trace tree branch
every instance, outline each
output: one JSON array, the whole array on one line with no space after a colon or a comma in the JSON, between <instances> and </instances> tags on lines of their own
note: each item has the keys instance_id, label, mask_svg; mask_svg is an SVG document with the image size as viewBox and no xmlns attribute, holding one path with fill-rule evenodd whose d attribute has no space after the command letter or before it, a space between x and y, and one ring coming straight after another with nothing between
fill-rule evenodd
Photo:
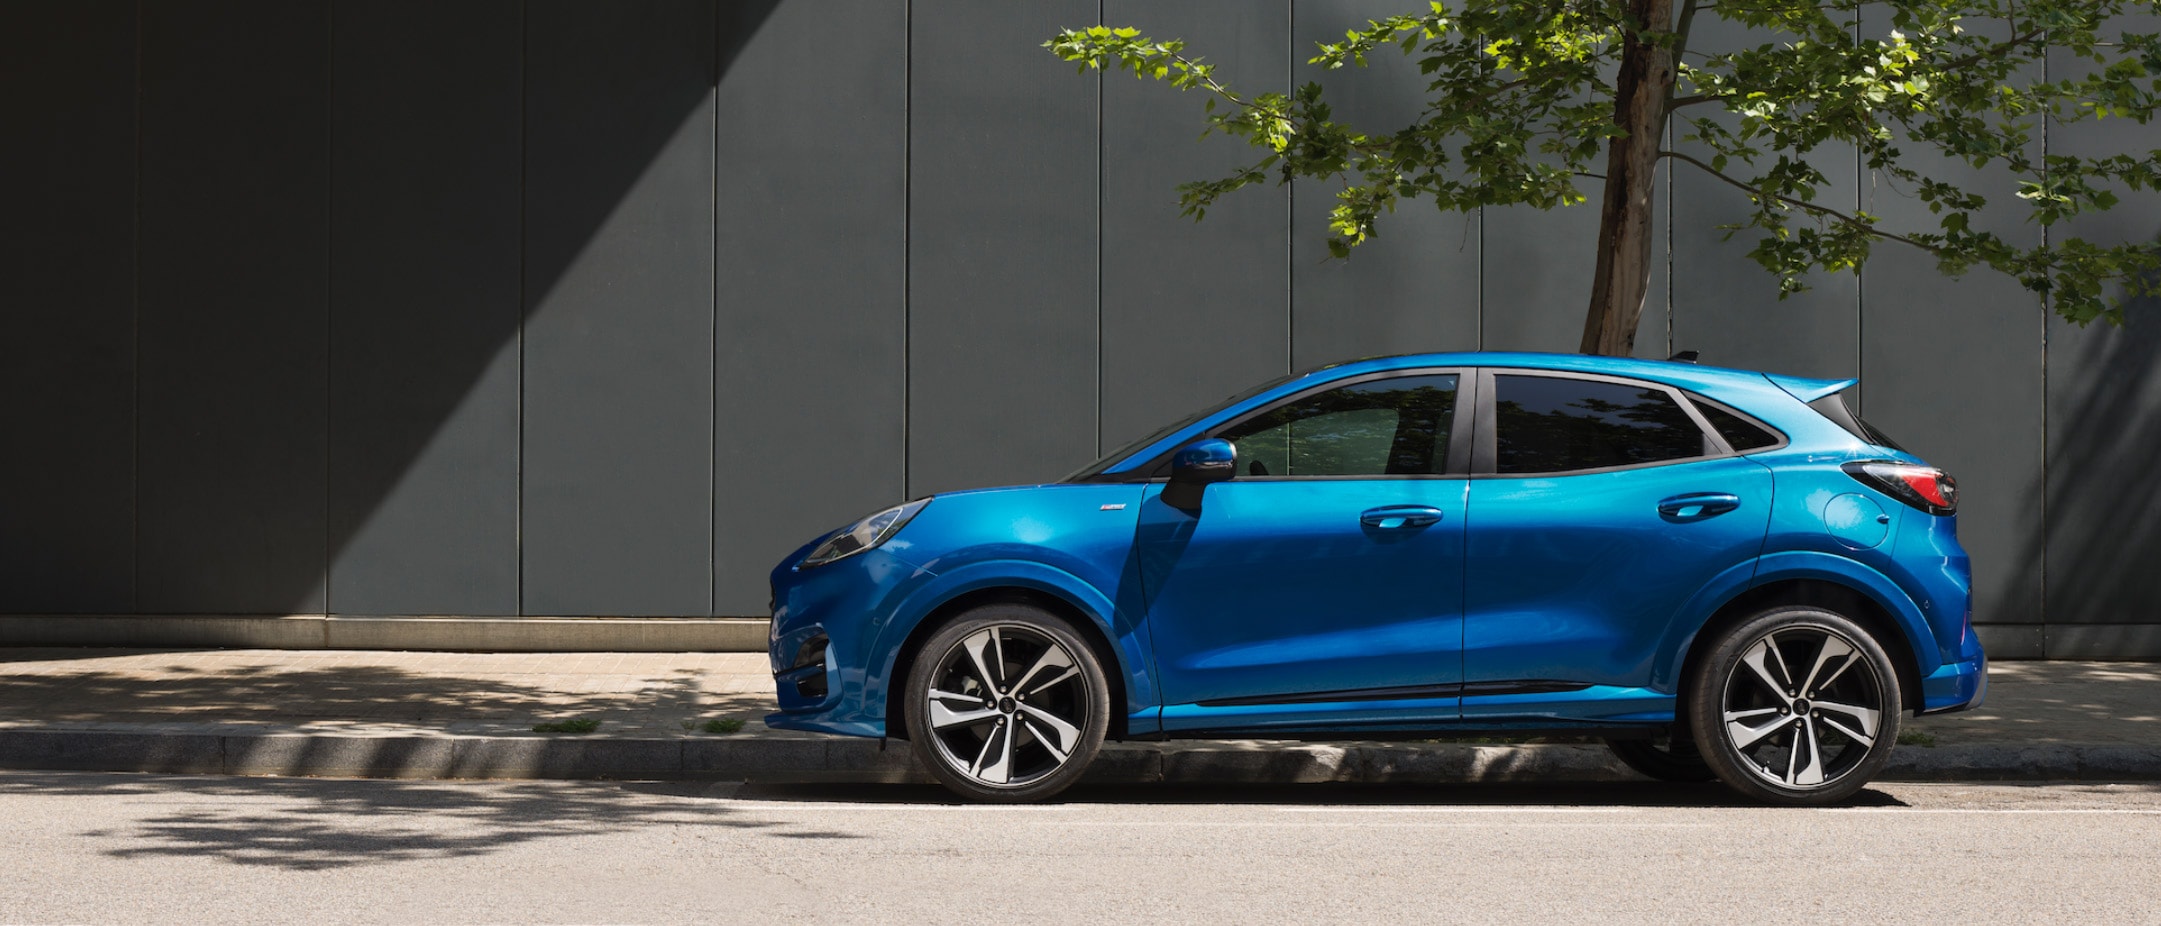
<instances>
[{"instance_id":1,"label":"tree branch","mask_svg":"<svg viewBox=\"0 0 2161 926\"><path fill-rule=\"evenodd\" d=\"M1659 156L1678 160L1694 166L1723 182L1756 197L1766 197L1803 210L1813 215L1831 219L1876 237L1903 243L1940 256L1944 253L1942 248L1879 228L1858 218L1824 206L1761 190L1715 169L1707 163L1685 154L1672 151L1660 151Z\"/></svg>"}]
</instances>

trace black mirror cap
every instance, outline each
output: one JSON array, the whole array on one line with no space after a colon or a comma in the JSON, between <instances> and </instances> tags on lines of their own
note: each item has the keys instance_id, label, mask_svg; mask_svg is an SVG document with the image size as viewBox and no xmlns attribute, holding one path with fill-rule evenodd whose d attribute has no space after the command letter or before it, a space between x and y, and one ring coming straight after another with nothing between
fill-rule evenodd
<instances>
[{"instance_id":1,"label":"black mirror cap","mask_svg":"<svg viewBox=\"0 0 2161 926\"><path fill-rule=\"evenodd\" d=\"M1217 438L1208 438L1193 442L1181 448L1172 456L1170 477L1162 496L1165 503L1179 509L1191 511L1199 508L1206 485L1233 479L1236 474L1236 449L1231 442Z\"/></svg>"}]
</instances>

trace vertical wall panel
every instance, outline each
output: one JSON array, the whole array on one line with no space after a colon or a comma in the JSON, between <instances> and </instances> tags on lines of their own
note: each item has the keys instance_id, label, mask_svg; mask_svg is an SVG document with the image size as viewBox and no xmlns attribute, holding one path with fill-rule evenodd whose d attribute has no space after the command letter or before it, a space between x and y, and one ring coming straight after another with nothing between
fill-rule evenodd
<instances>
[{"instance_id":1,"label":"vertical wall panel","mask_svg":"<svg viewBox=\"0 0 2161 926\"><path fill-rule=\"evenodd\" d=\"M515 614L518 606L517 556L519 244L521 20L513 0L453 4L403 0L338 6L333 27L330 465L330 610L345 613Z\"/></svg>"},{"instance_id":2,"label":"vertical wall panel","mask_svg":"<svg viewBox=\"0 0 2161 926\"><path fill-rule=\"evenodd\" d=\"M733 3L721 5L717 209L718 347L715 476L715 612L724 615L764 614L767 604L766 572L793 547L851 518L902 499L906 173L906 9L890 0L851 0L847 4Z\"/></svg>"},{"instance_id":3,"label":"vertical wall panel","mask_svg":"<svg viewBox=\"0 0 2161 926\"><path fill-rule=\"evenodd\" d=\"M2161 658L2161 624L2157 624L2155 605L2161 595L2161 526L2152 515L2161 508L2161 483L2154 479L2155 464L2161 455L2161 300L2146 297L2126 306L2127 324L2119 330L2098 322L2082 329L2052 317L2048 331L2047 382L2047 484L2046 612L2049 656L2083 658ZM2127 192L2111 212L2085 215L2050 229L2053 241L2075 235L2100 245L2161 240L2161 194ZM2161 132L2123 119L2050 124L2047 140L2049 153L2085 156L2147 152L2161 146ZM2081 76L2092 66L2066 54L2050 60L2050 78L2061 80ZM2128 17L2118 25L2126 31L2153 32L2161 17Z\"/></svg>"},{"instance_id":4,"label":"vertical wall panel","mask_svg":"<svg viewBox=\"0 0 2161 926\"><path fill-rule=\"evenodd\" d=\"M1289 271L1293 296L1292 369L1300 369L1367 356L1442 350L1469 350L1477 348L1480 239L1479 214L1442 213L1429 201L1410 201L1381 219L1378 236L1359 246L1347 260L1329 259L1327 221L1339 187L1301 180L1293 185L1292 246ZM1368 67L1328 71L1306 62L1317 54L1315 42L1340 37L1348 29L1405 9L1396 0L1299 0L1294 4L1289 54L1296 83L1321 82L1337 120L1367 134L1384 135L1415 120L1426 96L1415 61L1388 48L1370 57Z\"/></svg>"},{"instance_id":5,"label":"vertical wall panel","mask_svg":"<svg viewBox=\"0 0 2161 926\"><path fill-rule=\"evenodd\" d=\"M320 610L325 557L328 5L280 0L228 0L184 5L146 3L142 9L141 192L139 609L148 612L267 613Z\"/></svg>"},{"instance_id":6,"label":"vertical wall panel","mask_svg":"<svg viewBox=\"0 0 2161 926\"><path fill-rule=\"evenodd\" d=\"M1542 211L1524 206L1485 208L1482 221L1481 346L1487 350L1575 352L1580 345L1595 272L1603 186L1596 178L1578 178L1578 189L1587 198L1584 203ZM1662 359L1670 355L1666 334L1668 309L1667 262L1671 241L1668 206L1672 175L1663 163L1657 171L1652 208L1652 244L1650 275L1637 328L1635 355ZM1603 151L1592 170L1603 171Z\"/></svg>"},{"instance_id":7,"label":"vertical wall panel","mask_svg":"<svg viewBox=\"0 0 2161 926\"><path fill-rule=\"evenodd\" d=\"M1115 448L1226 396L1287 371L1290 305L1284 268L1287 251L1288 188L1272 185L1249 187L1220 200L1200 223L1179 214L1178 184L1220 178L1261 155L1241 140L1219 135L1196 142L1204 115L1202 95L1178 92L1162 83L1113 74L1103 82L1102 447ZM1177 4L1113 0L1104 4L1104 22L1140 28L1147 35L1182 37L1217 67L1219 78L1245 94L1286 90L1287 8L1281 4L1257 4L1240 0Z\"/></svg>"},{"instance_id":8,"label":"vertical wall panel","mask_svg":"<svg viewBox=\"0 0 2161 926\"><path fill-rule=\"evenodd\" d=\"M1858 281L1852 274L1815 274L1809 279L1813 289L1780 301L1777 280L1747 256L1761 235L1750 231L1736 232L1729 241L1718 226L1745 221L1753 208L1744 193L1689 164L1672 164L1672 349L1699 351L1702 363L1805 376L1842 377L1858 376ZM1818 198L1828 205L1850 212L1858 200L1857 165L1851 146L1825 145L1810 159L1832 183ZM1740 47L1743 42L1772 41L1776 37L1750 37L1737 24L1698 18L1695 28L1704 36L1702 48ZM1704 145L1675 140L1674 149L1708 161ZM1746 180L1748 167L1734 162L1727 169ZM1677 124L1676 134L1686 135L1693 129Z\"/></svg>"},{"instance_id":9,"label":"vertical wall panel","mask_svg":"<svg viewBox=\"0 0 2161 926\"><path fill-rule=\"evenodd\" d=\"M131 611L134 606L133 401L136 21L132 2L13 4L0 8L0 112L8 113L9 141L0 145L0 340L0 431L9 449L0 453L0 613Z\"/></svg>"},{"instance_id":10,"label":"vertical wall panel","mask_svg":"<svg viewBox=\"0 0 2161 926\"><path fill-rule=\"evenodd\" d=\"M1061 27L1094 23L1099 11L1091 0L1017 4L993 0L917 0L911 38L909 493L917 495L963 487L1053 479L1090 461L1096 450L1098 348L1098 84L1037 46Z\"/></svg>"},{"instance_id":11,"label":"vertical wall panel","mask_svg":"<svg viewBox=\"0 0 2161 926\"><path fill-rule=\"evenodd\" d=\"M713 7L685 0L600 4L533 2L527 10L527 142L522 537L523 609L532 614L688 615L710 608L713 391Z\"/></svg>"},{"instance_id":12,"label":"vertical wall panel","mask_svg":"<svg viewBox=\"0 0 2161 926\"><path fill-rule=\"evenodd\" d=\"M1585 310L1589 300L1599 218L1594 188L1587 188L1592 202L1543 212L1526 206L1490 207L1483 210L1482 245L1481 331L1483 349L1574 352L1580 342Z\"/></svg>"},{"instance_id":13,"label":"vertical wall panel","mask_svg":"<svg viewBox=\"0 0 2161 926\"><path fill-rule=\"evenodd\" d=\"M1862 275L1862 378L1867 391L1865 414L1915 453L1953 473L1961 485L1960 535L1973 563L1976 622L2038 624L2041 618L2042 416L2043 304L2013 278L1983 267L1955 280L1940 274L1933 256L1902 243L1878 243ZM1906 165L1989 198L1991 205L1975 224L2023 248L2040 244L2039 228L2026 220L2030 209L2016 195L2018 178L2005 169L1977 170L1960 161L1927 157L1927 145L1903 144ZM1910 183L1863 174L1862 207L1898 231L1937 232L1940 219L1914 197ZM1891 26L1880 14L1864 22L1865 34L1883 35ZM2028 154L2038 159L2041 145L2038 131Z\"/></svg>"}]
</instances>

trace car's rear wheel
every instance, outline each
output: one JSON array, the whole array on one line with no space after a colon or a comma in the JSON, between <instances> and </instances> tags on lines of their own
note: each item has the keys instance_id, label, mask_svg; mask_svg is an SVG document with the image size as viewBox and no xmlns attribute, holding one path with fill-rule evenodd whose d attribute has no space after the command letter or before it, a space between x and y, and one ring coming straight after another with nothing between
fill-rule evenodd
<instances>
[{"instance_id":1,"label":"car's rear wheel","mask_svg":"<svg viewBox=\"0 0 2161 926\"><path fill-rule=\"evenodd\" d=\"M908 729L917 758L949 789L969 799L993 802L1022 802L1049 798L1078 780L1104 740L1110 709L1106 679L1090 647L1069 622L1039 609L1017 604L997 604L972 610L935 632L925 644L911 671L905 693Z\"/></svg>"},{"instance_id":2,"label":"car's rear wheel","mask_svg":"<svg viewBox=\"0 0 2161 926\"><path fill-rule=\"evenodd\" d=\"M1723 782L1744 795L1770 803L1801 806L1829 805L1851 796L1882 768L1895 744L1902 718L1898 675L1883 648L1866 629L1843 615L1812 607L1780 607L1752 616L1719 638L1698 668L1691 691L1691 719L1703 758Z\"/></svg>"},{"instance_id":3,"label":"car's rear wheel","mask_svg":"<svg viewBox=\"0 0 2161 926\"><path fill-rule=\"evenodd\" d=\"M1686 783L1698 783L1712 781L1717 776L1703 758L1693 738L1683 728L1649 738L1607 740L1607 745L1625 765L1649 777L1662 781Z\"/></svg>"}]
</instances>

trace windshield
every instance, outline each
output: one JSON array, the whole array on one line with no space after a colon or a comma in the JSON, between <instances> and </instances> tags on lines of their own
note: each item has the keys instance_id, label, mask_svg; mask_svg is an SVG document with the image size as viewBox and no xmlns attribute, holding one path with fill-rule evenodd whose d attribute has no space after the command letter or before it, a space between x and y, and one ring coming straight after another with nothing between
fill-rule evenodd
<instances>
[{"instance_id":1,"label":"windshield","mask_svg":"<svg viewBox=\"0 0 2161 926\"><path fill-rule=\"evenodd\" d=\"M1087 466L1064 477L1061 482L1079 482L1100 475L1135 452L1224 409L1306 374L1298 373L1278 377L1238 393L1122 446Z\"/></svg>"}]
</instances>

